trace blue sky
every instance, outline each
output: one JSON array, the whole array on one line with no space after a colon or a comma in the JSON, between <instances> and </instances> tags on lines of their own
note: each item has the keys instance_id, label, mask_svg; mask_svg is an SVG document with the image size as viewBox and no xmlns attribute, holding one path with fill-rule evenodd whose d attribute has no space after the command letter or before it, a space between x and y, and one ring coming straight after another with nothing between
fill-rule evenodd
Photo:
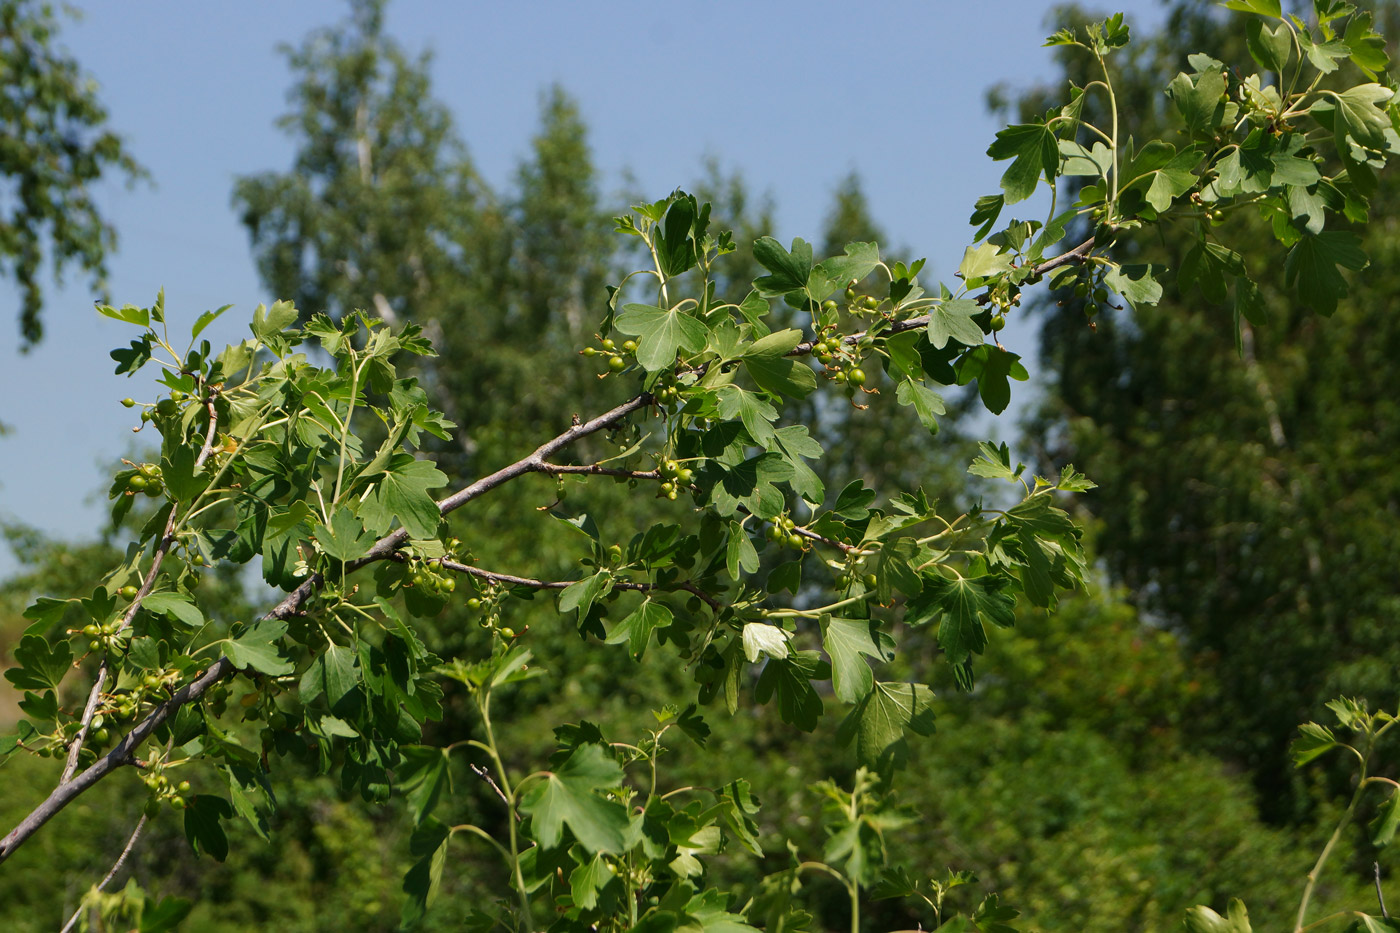
<instances>
[{"instance_id":1,"label":"blue sky","mask_svg":"<svg viewBox=\"0 0 1400 933\"><path fill-rule=\"evenodd\" d=\"M1050 51L1041 47L1049 3L1030 0L956 2L456 3L399 1L388 8L387 30L411 51L433 49L434 94L449 107L481 173L496 187L508 185L536 127L540 92L556 81L580 101L605 191L621 212L627 177L654 197L696 180L708 155L776 201L779 238L818 236L836 184L853 168L862 175L873 212L893 240L927 256L936 275L956 268L970 231L966 221L976 196L995 192L1001 169L983 155L999 124L984 111L984 92L999 81L1019 88L1054 76ZM162 285L176 333L202 311L232 302L236 307L205 335L217 343L241 338L254 305L272 301L255 274L246 236L228 201L237 175L290 166L293 144L273 127L285 107L290 74L277 47L346 16L347 5L329 0L219 4L148 0L141 3L78 3L83 19L66 23L60 39L98 82L113 125L152 174L155 186L103 185L97 199L122 240L109 277L113 301L148 305ZM13 432L0 439L0 515L69 538L89 537L106 511L101 492L122 454L136 451L135 420L118 399L152 397L148 382L114 377L108 351L131 337L123 326L95 315L87 283L70 275L69 287L48 289L45 343L24 356L17 353L16 290L0 282L0 418ZM1124 0L1118 4L1136 29L1161 22L1159 2ZM1010 348L1032 357L1033 334L1013 319L1005 337ZM15 569L13 556L0 551L0 575Z\"/></svg>"}]
</instances>

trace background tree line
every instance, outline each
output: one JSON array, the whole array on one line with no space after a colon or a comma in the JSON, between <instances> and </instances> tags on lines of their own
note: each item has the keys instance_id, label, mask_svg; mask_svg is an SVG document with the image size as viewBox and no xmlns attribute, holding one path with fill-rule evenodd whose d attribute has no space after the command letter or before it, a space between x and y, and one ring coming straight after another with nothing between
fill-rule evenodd
<instances>
[{"instance_id":1,"label":"background tree line","mask_svg":"<svg viewBox=\"0 0 1400 933\"><path fill-rule=\"evenodd\" d=\"M1102 584L1050 614L1026 612L1013 636L993 648L977 690L966 696L941 683L938 735L919 745L900 799L920 814L919 829L892 840L901 861L927 871L945 863L971 870L1044 930L1143 931L1175 928L1186 905L1242 895L1265 930L1291 909L1339 787L1289 768L1284 749L1296 726L1340 693L1394 702L1400 481L1393 465L1400 424L1393 392L1400 329L1389 310L1396 245L1381 222L1366 231L1372 262L1331 320L1321 321L1268 294L1268 323L1243 322L1238 359L1231 310L1211 292L1089 320L1074 296L1037 310L1047 382L1022 444L1048 471L1071 459L1102 487L1086 500ZM576 103L558 86L542 94L540 126L509 190L494 190L480 178L447 110L433 100L426 59L410 57L384 33L381 6L359 2L350 17L288 53L297 80L284 126L298 147L292 168L239 179L233 193L266 285L302 308L339 315L356 308L426 327L442 354L420 372L436 403L460 425L458 445L438 452L454 480L478 475L531 443L592 377L579 354L620 262L608 230L622 206L605 198ZM398 802L368 803L309 775L277 787L281 816L270 841L225 864L190 859L178 826L157 824L129 864L147 889L197 898L190 929L396 929L400 878L411 859ZM550 669L568 672L562 690L526 687L498 715L521 759L540 758L553 746L547 726L582 708L611 734L636 730L649 707L691 690L669 670L640 661L623 676L540 600L511 621ZM77 897L106 868L132 822L118 786L103 788L0 873L0 916L10 930L48 929L40 904ZM879 417L850 420L838 409L811 412L841 452L817 465L824 477L863 474L871 487L895 478L950 499L970 496L961 472L972 455L957 425L932 439L893 398L874 397ZM713 739L764 802L763 819L800 832L818 801L793 775L855 770L831 759L832 735L801 737L760 718L723 720ZM1150 138L1185 52L1243 40L1204 3L1178 2L1158 35L1137 39L1121 79L1138 138ZM537 565L570 575L569 530L547 518L519 521L560 494L543 476L483 503L472 519L483 566ZM23 606L112 559L110 545L44 541L22 527L7 529L25 570L0 586L0 644L24 629ZM774 207L713 163L695 187L743 249L769 227ZM427 927L456 930L469 905L501 887L498 867L457 854ZM853 175L838 187L823 235L829 254L851 239L885 239ZM590 500L594 511L624 529L647 521L645 509L623 484ZM479 636L474 616L450 605L432 626L443 654ZM1353 883L1324 890L1323 900L1364 898L1372 855L1359 836L1347 842ZM17 758L0 813L12 818L33 804L22 790L45 764ZM490 812L490 789L465 770L455 776L464 813ZM448 741L471 736L475 722L451 702L440 729ZM891 909L871 916L872 929L909 927L916 919ZM1396 182L1383 178L1372 214L1385 217L1397 200ZM230 617L246 611L238 580L220 580ZM1044 93L1033 89L1002 105L1042 110ZM1160 246L1135 240L1122 248L1148 260ZM831 913L840 914L841 889L831 886ZM52 888L32 884L41 866ZM684 751L670 765L686 774Z\"/></svg>"}]
</instances>

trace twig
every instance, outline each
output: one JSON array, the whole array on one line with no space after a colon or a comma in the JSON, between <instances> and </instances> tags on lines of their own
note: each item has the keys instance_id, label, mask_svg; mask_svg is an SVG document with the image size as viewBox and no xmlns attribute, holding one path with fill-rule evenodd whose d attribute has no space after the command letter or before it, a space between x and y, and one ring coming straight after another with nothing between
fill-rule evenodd
<instances>
[{"instance_id":1,"label":"twig","mask_svg":"<svg viewBox=\"0 0 1400 933\"><path fill-rule=\"evenodd\" d=\"M515 812L508 798L497 783L486 769L474 763L469 763L469 769L490 786L505 804L512 813L517 821L521 820L520 814Z\"/></svg>"},{"instance_id":2,"label":"twig","mask_svg":"<svg viewBox=\"0 0 1400 933\"><path fill-rule=\"evenodd\" d=\"M147 817L142 815L129 838L125 846L108 872L96 886L94 890L102 891L118 872L133 849L147 821ZM75 926L82 914L84 908L81 904L62 928L60 933L68 933Z\"/></svg>"},{"instance_id":3,"label":"twig","mask_svg":"<svg viewBox=\"0 0 1400 933\"><path fill-rule=\"evenodd\" d=\"M1383 919L1389 919L1389 915L1385 904L1381 881L1381 875L1378 861L1373 863L1374 878L1376 891L1380 909Z\"/></svg>"},{"instance_id":4,"label":"twig","mask_svg":"<svg viewBox=\"0 0 1400 933\"><path fill-rule=\"evenodd\" d=\"M430 563L455 572L464 573L493 582L545 590L562 590L580 581L546 581L490 571L477 567L450 560L435 560ZM666 587L651 583L642 583L618 580L613 582L612 589L644 592L680 590L691 593L704 601L717 611L723 608L722 603L689 581Z\"/></svg>"}]
</instances>

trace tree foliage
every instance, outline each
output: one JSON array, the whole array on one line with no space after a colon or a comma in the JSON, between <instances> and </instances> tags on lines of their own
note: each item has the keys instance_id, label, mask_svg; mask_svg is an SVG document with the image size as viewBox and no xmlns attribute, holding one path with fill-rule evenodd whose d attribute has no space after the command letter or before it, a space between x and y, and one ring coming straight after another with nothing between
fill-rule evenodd
<instances>
[{"instance_id":1,"label":"tree foliage","mask_svg":"<svg viewBox=\"0 0 1400 933\"><path fill-rule=\"evenodd\" d=\"M0 6L0 83L7 91L0 95L0 129L6 140L0 151L0 174L7 206L0 218L0 270L15 277L22 293L19 321L23 348L43 338L41 269L47 257L57 277L75 262L100 286L106 274L106 257L116 246L116 232L100 213L92 196L92 186L113 170L134 181L145 174L115 133L107 128L107 113L98 98L92 80L81 71L80 65L57 45L58 22L51 4L34 0L6 0Z\"/></svg>"},{"instance_id":2,"label":"tree foliage","mask_svg":"<svg viewBox=\"0 0 1400 933\"><path fill-rule=\"evenodd\" d=\"M679 190L613 220L624 248L602 250L582 124L561 92L546 96L544 128L510 202L458 185L433 202L407 190L415 164L428 180L471 176L445 115L430 102L424 70L383 39L377 5L358 5L352 31L326 33L294 55L302 172L244 180L239 191L267 277L308 291L324 312L282 301L254 313L250 339L219 349L200 339L209 311L176 343L164 304L99 308L137 334L113 355L119 375L159 369L160 396L129 404L158 436L159 451L114 473L113 524L131 523L133 543L70 598L43 595L30 604L6 674L26 715L0 755L62 761L57 784L0 843L3 862L66 808L129 769L146 785L143 824L173 809L195 854L223 862L241 838L269 835L282 785L329 773L345 795L402 808L408 833L402 923L431 926L434 903L469 865L485 877L464 921L475 928L797 930L887 917L952 930L1010 931L1019 913L963 873L907 865L894 841L917 819L977 867L1079 930L1164 922L1141 865L1195 881L1157 895L1174 908L1233 883L1267 893L1255 916L1277 909L1277 889L1253 870L1277 857L1278 839L1253 835L1244 861L1230 839L1182 852L1195 828L1156 844L1149 828L1185 808L1150 791L1170 774L1219 802L1189 825L1237 825L1240 790L1197 757L1169 759L1147 736L1183 743L1171 652L1106 635L1016 649L1015 624L1057 609L1089 573L1084 531L1064 506L1095 485L1068 465L1037 477L1003 445L983 444L967 469L986 496L922 488L906 461L886 462L877 431L843 460L830 455L886 404L927 444L946 412L940 392L966 385L995 414L1029 373L996 336L1027 290L1041 283L1108 305L1114 292L1140 311L1164 294L1165 267L1131 251L1139 229L1186 245L1179 278L1236 295L1241 350L1259 285L1239 258L1254 232L1213 222L1260 207L1280 243L1282 282L1326 315L1365 255L1318 218L1361 217L1396 135L1369 17L1322 4L1312 26L1253 2L1248 52L1260 67L1284 66L1279 36L1293 42L1302 81L1279 93L1247 65L1194 56L1191 72L1169 82L1171 128L1129 137L1114 65L1129 41L1121 16L1050 37L1095 69L1051 108L999 133L988 154L1007 163L1000 193L977 200L972 243L944 282L862 238L824 250L759 234L741 251L709 202ZM724 747L723 713L752 723L737 748L813 735L821 747L820 819L777 834L768 813L801 814L800 802L765 806L753 787L772 770ZM495 388L510 366L479 339L493 333L523 362L527 337L561 374L492 413L436 362L429 333ZM985 782L992 799L948 794L938 820L900 805L901 771L930 765L926 742L939 714L978 724L939 748L959 788ZM1393 720L1349 700L1334 707L1362 765L1357 791L1304 888L1296 926L1306 922L1320 871L1369 786L1372 748ZM248 566L274 595L255 612L231 614L207 593L207 577ZM93 888L90 908L160 929L186 906ZM1085 851L1125 897L1084 890L1060 869L1067 851ZM1088 646L1118 662L1067 685L1045 674ZM1008 872L994 854L1023 823L1040 864ZM1248 929L1243 906L1189 912L1191 929ZM1115 785L1113 797L1035 777L1079 768ZM1141 722L1096 716L1084 706L1137 692ZM1044 184L1052 194L1045 222L1000 218ZM845 187L832 228L869 228L856 187ZM420 213L433 235L396 243L395 205ZM501 304L472 331L471 290L502 283ZM1309 724L1296 759L1302 763L1340 743L1335 732ZM1077 820L1108 810L1133 828L1111 834ZM471 251L497 223L509 252ZM1361 69L1351 84L1325 85L1345 58ZM448 408L476 420L461 447ZM1394 835L1387 802L1371 843ZM1384 924L1350 906L1337 918ZM1083 179L1061 205L1061 178Z\"/></svg>"}]
</instances>

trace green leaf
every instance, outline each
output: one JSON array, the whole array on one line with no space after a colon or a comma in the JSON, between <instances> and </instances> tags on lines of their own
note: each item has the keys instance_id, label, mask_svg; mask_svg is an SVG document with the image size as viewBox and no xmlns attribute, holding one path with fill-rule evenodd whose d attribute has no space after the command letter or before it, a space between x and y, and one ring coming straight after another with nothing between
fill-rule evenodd
<instances>
[{"instance_id":1,"label":"green leaf","mask_svg":"<svg viewBox=\"0 0 1400 933\"><path fill-rule=\"evenodd\" d=\"M63 618L69 607L76 600L68 599L56 599L49 597L40 597L23 611L23 618L31 620L34 624L30 626L28 631L34 634L48 629L59 623Z\"/></svg>"},{"instance_id":2,"label":"green leaf","mask_svg":"<svg viewBox=\"0 0 1400 933\"><path fill-rule=\"evenodd\" d=\"M205 617L188 594L168 591L150 593L142 601L142 608L158 614L163 614L187 626L197 628L205 625Z\"/></svg>"},{"instance_id":3,"label":"green leaf","mask_svg":"<svg viewBox=\"0 0 1400 933\"><path fill-rule=\"evenodd\" d=\"M1280 0L1228 0L1223 4L1226 8L1237 11L1251 13L1274 18L1281 18L1281 5Z\"/></svg>"},{"instance_id":4,"label":"green leaf","mask_svg":"<svg viewBox=\"0 0 1400 933\"><path fill-rule=\"evenodd\" d=\"M1178 154L1172 145L1155 139L1146 144L1120 172L1124 182L1119 193L1143 188L1146 201L1159 212L1167 210L1174 199L1189 190L1196 184L1197 178L1193 170L1201 157L1200 151L1191 146Z\"/></svg>"},{"instance_id":5,"label":"green leaf","mask_svg":"<svg viewBox=\"0 0 1400 933\"><path fill-rule=\"evenodd\" d=\"M1377 809L1377 815L1369 825L1371 843L1378 848L1386 846L1393 840L1400 825L1400 791L1394 790Z\"/></svg>"},{"instance_id":6,"label":"green leaf","mask_svg":"<svg viewBox=\"0 0 1400 933\"><path fill-rule=\"evenodd\" d=\"M780 719L810 733L816 727L824 707L820 697L812 686L811 681L830 679L830 666L814 651L795 652L786 659L771 659L766 664L755 687L755 699L761 704L767 704L776 694Z\"/></svg>"},{"instance_id":7,"label":"green leaf","mask_svg":"<svg viewBox=\"0 0 1400 933\"><path fill-rule=\"evenodd\" d=\"M1360 270L1368 264L1368 260L1361 248L1359 235L1349 231L1325 231L1317 235L1304 235L1291 249L1285 261L1285 281L1288 286L1297 288L1299 297L1316 312L1328 316L1335 312L1339 300L1348 294L1348 286L1338 266L1354 271Z\"/></svg>"},{"instance_id":8,"label":"green leaf","mask_svg":"<svg viewBox=\"0 0 1400 933\"><path fill-rule=\"evenodd\" d=\"M375 482L369 495L360 506L359 516L371 534L382 534L388 531L394 519L398 520L413 538L426 539L435 538L442 515L429 490L445 486L449 479L428 460L420 460L407 453L398 453L393 456L385 473Z\"/></svg>"},{"instance_id":9,"label":"green leaf","mask_svg":"<svg viewBox=\"0 0 1400 933\"><path fill-rule=\"evenodd\" d=\"M661 224L655 229L657 253L661 270L667 277L679 275L696 265L695 243L691 234L697 215L696 201L692 196L676 198L669 208Z\"/></svg>"},{"instance_id":10,"label":"green leaf","mask_svg":"<svg viewBox=\"0 0 1400 933\"><path fill-rule=\"evenodd\" d=\"M973 242L981 241L994 225L1005 203L1005 195L981 196L975 203L974 211L969 220L970 224L978 227L973 236Z\"/></svg>"},{"instance_id":11,"label":"green leaf","mask_svg":"<svg viewBox=\"0 0 1400 933\"><path fill-rule=\"evenodd\" d=\"M1290 744L1289 753L1295 767L1300 767L1334 748L1339 746L1332 731L1328 728L1312 722L1302 724L1299 728L1300 735Z\"/></svg>"},{"instance_id":12,"label":"green leaf","mask_svg":"<svg viewBox=\"0 0 1400 933\"><path fill-rule=\"evenodd\" d=\"M1334 129L1341 149L1343 136L1353 139L1368 149L1383 151L1387 148L1386 131L1392 128L1387 106L1395 91L1378 84L1370 83L1350 88L1335 96Z\"/></svg>"},{"instance_id":13,"label":"green leaf","mask_svg":"<svg viewBox=\"0 0 1400 933\"><path fill-rule=\"evenodd\" d=\"M1260 20L1252 19L1247 22L1245 27L1247 46L1250 54L1259 66L1266 71L1282 73L1290 60L1292 45L1291 37L1287 24L1281 23L1271 29Z\"/></svg>"},{"instance_id":14,"label":"green leaf","mask_svg":"<svg viewBox=\"0 0 1400 933\"><path fill-rule=\"evenodd\" d=\"M936 349L944 349L950 338L968 347L974 347L984 343L984 334L980 326L971 319L983 310L975 301L968 299L948 299L930 307L927 331L929 340Z\"/></svg>"},{"instance_id":15,"label":"green leaf","mask_svg":"<svg viewBox=\"0 0 1400 933\"><path fill-rule=\"evenodd\" d=\"M823 645L831 660L833 692L842 703L854 703L860 701L870 690L874 682L873 674L868 663L862 659L862 655L884 661L889 660L878 644L879 633L874 621L831 618L822 619Z\"/></svg>"},{"instance_id":16,"label":"green leaf","mask_svg":"<svg viewBox=\"0 0 1400 933\"><path fill-rule=\"evenodd\" d=\"M984 441L978 444L981 454L970 466L967 472L972 475L1011 482L1016 482L1023 468L1020 464L1014 470L1011 465L1011 457L1008 445L1004 442L998 447Z\"/></svg>"},{"instance_id":17,"label":"green leaf","mask_svg":"<svg viewBox=\"0 0 1400 933\"><path fill-rule=\"evenodd\" d=\"M1185 926L1188 933L1252 933L1245 905L1237 898L1232 898L1228 903L1227 916L1223 917L1212 909L1203 905L1190 908L1186 911ZM1264 2L1264 0L1247 0L1247 2Z\"/></svg>"},{"instance_id":18,"label":"green leaf","mask_svg":"<svg viewBox=\"0 0 1400 933\"><path fill-rule=\"evenodd\" d=\"M982 344L968 353L960 360L957 371L958 383L964 385L976 378L980 396L986 408L994 414L1001 414L1010 403L1010 377L1025 382L1029 377L1018 355L991 344Z\"/></svg>"},{"instance_id":19,"label":"green leaf","mask_svg":"<svg viewBox=\"0 0 1400 933\"><path fill-rule=\"evenodd\" d=\"M612 577L609 571L599 571L599 572L571 584L562 591L559 600L559 608L562 613L578 610L580 620L584 619L595 602L604 596L611 590Z\"/></svg>"},{"instance_id":20,"label":"green leaf","mask_svg":"<svg viewBox=\"0 0 1400 933\"><path fill-rule=\"evenodd\" d=\"M723 386L717 391L717 410L721 418L728 420L738 419L755 442L765 446L774 435L773 423L779 414L776 409L757 394L732 384Z\"/></svg>"},{"instance_id":21,"label":"green leaf","mask_svg":"<svg viewBox=\"0 0 1400 933\"><path fill-rule=\"evenodd\" d=\"M575 868L569 875L569 888L572 901L575 906L584 910L592 910L597 906L599 892L616 875L610 865L602 855L598 854L588 861Z\"/></svg>"},{"instance_id":22,"label":"green leaf","mask_svg":"<svg viewBox=\"0 0 1400 933\"><path fill-rule=\"evenodd\" d=\"M751 574L758 570L759 560L755 547L747 534L738 521L729 521L728 526L727 569L731 579L738 581L744 573Z\"/></svg>"},{"instance_id":23,"label":"green leaf","mask_svg":"<svg viewBox=\"0 0 1400 933\"><path fill-rule=\"evenodd\" d=\"M803 399L816 389L817 383L815 374L808 364L798 359L766 356L750 358L746 356L744 360L745 367L757 385L771 394Z\"/></svg>"},{"instance_id":24,"label":"green leaf","mask_svg":"<svg viewBox=\"0 0 1400 933\"><path fill-rule=\"evenodd\" d=\"M782 296L794 291L805 290L812 271L812 246L799 238L792 241L791 252L784 249L778 241L765 235L754 242L753 251L755 260L770 271L770 275L760 277L753 282L754 286L763 297Z\"/></svg>"},{"instance_id":25,"label":"green leaf","mask_svg":"<svg viewBox=\"0 0 1400 933\"><path fill-rule=\"evenodd\" d=\"M68 671L73 660L71 649L67 641L60 641L51 647L44 638L34 634L27 634L22 637L19 644L13 651L13 660L17 666L5 671L5 676L18 690L42 690L50 688L57 688Z\"/></svg>"},{"instance_id":26,"label":"green leaf","mask_svg":"<svg viewBox=\"0 0 1400 933\"><path fill-rule=\"evenodd\" d=\"M1137 264L1114 265L1104 278L1106 285L1132 304L1141 304L1154 305L1161 299L1162 287L1154 276L1162 271L1160 267L1150 264Z\"/></svg>"},{"instance_id":27,"label":"green leaf","mask_svg":"<svg viewBox=\"0 0 1400 933\"><path fill-rule=\"evenodd\" d=\"M911 378L906 377L897 386L896 395L897 401L903 406L912 406L921 424L934 435L938 432L937 416L946 412L942 397L923 384Z\"/></svg>"},{"instance_id":28,"label":"green leaf","mask_svg":"<svg viewBox=\"0 0 1400 933\"><path fill-rule=\"evenodd\" d=\"M292 303L287 301L279 301L274 303L270 310L260 303L254 310L254 318L250 328L255 337L263 343L267 343L282 331L298 322L299 313Z\"/></svg>"},{"instance_id":29,"label":"green leaf","mask_svg":"<svg viewBox=\"0 0 1400 933\"><path fill-rule=\"evenodd\" d=\"M742 632L742 644L745 656L750 663L757 663L763 656L780 660L788 657L790 652L789 633L778 626L760 622L749 622L744 625Z\"/></svg>"},{"instance_id":30,"label":"green leaf","mask_svg":"<svg viewBox=\"0 0 1400 933\"><path fill-rule=\"evenodd\" d=\"M966 281L976 278L982 278L1011 270L1013 256L1009 253L1004 253L994 244L987 242L975 247L967 247L957 273Z\"/></svg>"},{"instance_id":31,"label":"green leaf","mask_svg":"<svg viewBox=\"0 0 1400 933\"><path fill-rule=\"evenodd\" d=\"M915 568L921 557L921 549L916 539L908 535L885 541L875 558L873 569L877 579L876 590L878 599L883 603L892 600L894 588L910 597L918 595L922 588L921 578Z\"/></svg>"},{"instance_id":32,"label":"green leaf","mask_svg":"<svg viewBox=\"0 0 1400 933\"><path fill-rule=\"evenodd\" d=\"M177 446L162 461L162 478L171 496L181 503L189 503L207 488L210 477L202 471L196 472L195 465L197 455L194 449L188 446Z\"/></svg>"},{"instance_id":33,"label":"green leaf","mask_svg":"<svg viewBox=\"0 0 1400 933\"><path fill-rule=\"evenodd\" d=\"M904 765L908 757L907 732L926 736L933 733L935 726L931 704L933 692L925 685L909 683L875 683L861 703L848 714L838 731L838 741L848 745L854 738L860 762L884 773Z\"/></svg>"},{"instance_id":34,"label":"green leaf","mask_svg":"<svg viewBox=\"0 0 1400 933\"><path fill-rule=\"evenodd\" d=\"M1053 132L1044 124L1024 124L1010 126L997 133L996 138L987 151L987 155L998 161L1010 158L1014 160L1003 175L1000 185L1005 193L1005 204L1012 204L1030 197L1034 193L1042 175L1053 182L1059 165L1058 141Z\"/></svg>"},{"instance_id":35,"label":"green leaf","mask_svg":"<svg viewBox=\"0 0 1400 933\"><path fill-rule=\"evenodd\" d=\"M233 305L229 304L223 306L216 310L203 312L197 319L192 328L191 339L193 340L199 336L207 326L217 320L220 316L233 307Z\"/></svg>"},{"instance_id":36,"label":"green leaf","mask_svg":"<svg viewBox=\"0 0 1400 933\"><path fill-rule=\"evenodd\" d=\"M568 827L577 841L590 853L619 853L626 850L626 833L629 823L626 809L621 803L601 797L594 791L620 786L623 776L622 769L599 745L589 744L576 749L558 770L531 784L519 805L519 811L531 817L534 836L543 848L553 848L561 842L563 826Z\"/></svg>"},{"instance_id":37,"label":"green leaf","mask_svg":"<svg viewBox=\"0 0 1400 933\"><path fill-rule=\"evenodd\" d=\"M683 349L688 353L698 353L705 348L708 332L703 322L694 317L674 308L669 310L638 304L627 304L614 323L619 332L639 337L636 360L649 372L667 370L674 366L678 352Z\"/></svg>"},{"instance_id":38,"label":"green leaf","mask_svg":"<svg viewBox=\"0 0 1400 933\"><path fill-rule=\"evenodd\" d=\"M401 914L403 929L411 929L421 922L435 898L440 885L447 849L447 844L451 834L449 828L435 819L429 818L426 823L413 832L410 842L410 853L420 858L405 875L402 888L407 896Z\"/></svg>"},{"instance_id":39,"label":"green leaf","mask_svg":"<svg viewBox=\"0 0 1400 933\"><path fill-rule=\"evenodd\" d=\"M274 810L269 785L262 774L240 765L234 764L224 768L228 782L233 810L245 819L258 835L264 840L268 840L268 819Z\"/></svg>"},{"instance_id":40,"label":"green leaf","mask_svg":"<svg viewBox=\"0 0 1400 933\"><path fill-rule=\"evenodd\" d=\"M879 261L879 252L877 244L873 242L851 242L844 247L845 256L824 259L815 270L834 283L837 288L844 288L849 281L862 279L874 269ZM812 295L813 300L820 300L826 296Z\"/></svg>"},{"instance_id":41,"label":"green leaf","mask_svg":"<svg viewBox=\"0 0 1400 933\"><path fill-rule=\"evenodd\" d=\"M149 327L150 321L149 313L147 309L138 308L130 304L124 305L119 309L99 303L95 308L99 314L116 320L143 328Z\"/></svg>"},{"instance_id":42,"label":"green leaf","mask_svg":"<svg viewBox=\"0 0 1400 933\"><path fill-rule=\"evenodd\" d=\"M1227 108L1226 90L1227 84L1223 64L1215 62L1216 67L1196 75L1178 74L1167 87L1167 95L1172 99L1181 115L1188 135L1195 136L1199 134L1210 135L1216 127L1227 121L1232 114Z\"/></svg>"},{"instance_id":43,"label":"green leaf","mask_svg":"<svg viewBox=\"0 0 1400 933\"><path fill-rule=\"evenodd\" d=\"M203 852L210 855L218 861L223 861L228 855L228 840L220 820L231 818L234 812L228 801L213 795L200 794L190 798L185 810L184 829L186 837L196 854Z\"/></svg>"},{"instance_id":44,"label":"green leaf","mask_svg":"<svg viewBox=\"0 0 1400 933\"><path fill-rule=\"evenodd\" d=\"M629 653L638 658L642 657L649 643L652 632L670 625L673 621L673 615L670 609L662 604L646 599L633 612L612 627L605 642L611 644L627 643Z\"/></svg>"},{"instance_id":45,"label":"green leaf","mask_svg":"<svg viewBox=\"0 0 1400 933\"><path fill-rule=\"evenodd\" d=\"M450 790L451 783L448 765L448 753L444 748L416 745L400 746L399 752L403 760L395 770L395 784L403 792L412 812L415 825L419 825L433 811L444 792Z\"/></svg>"},{"instance_id":46,"label":"green leaf","mask_svg":"<svg viewBox=\"0 0 1400 933\"><path fill-rule=\"evenodd\" d=\"M867 507L876 497L875 491L864 487L862 481L858 479L850 482L838 495L837 499L832 508L832 512L837 516L848 521L858 522L864 520L869 514Z\"/></svg>"},{"instance_id":47,"label":"green leaf","mask_svg":"<svg viewBox=\"0 0 1400 933\"><path fill-rule=\"evenodd\" d=\"M1009 582L1004 576L993 574L950 580L937 573L925 575L923 593L910 603L909 611L915 619L927 620L940 615L938 640L950 663L956 665L969 659L972 654L980 654L988 642L983 622L989 622L1008 629L1014 625L1015 598L1003 591Z\"/></svg>"},{"instance_id":48,"label":"green leaf","mask_svg":"<svg viewBox=\"0 0 1400 933\"><path fill-rule=\"evenodd\" d=\"M365 531L361 520L347 508L341 507L333 514L330 528L318 522L314 527L313 533L322 550L335 561L348 562L362 556L374 542L376 536Z\"/></svg>"},{"instance_id":49,"label":"green leaf","mask_svg":"<svg viewBox=\"0 0 1400 933\"><path fill-rule=\"evenodd\" d=\"M1388 68L1389 59L1385 49L1385 38L1372 30L1372 14L1368 12L1358 12L1348 20L1343 40L1351 52L1350 60L1372 77Z\"/></svg>"},{"instance_id":50,"label":"green leaf","mask_svg":"<svg viewBox=\"0 0 1400 933\"><path fill-rule=\"evenodd\" d=\"M1112 165L1112 151L1102 142L1096 141L1090 149L1072 140L1060 140L1059 145L1061 155L1064 161L1061 174L1068 176L1081 176L1105 178Z\"/></svg>"},{"instance_id":51,"label":"green leaf","mask_svg":"<svg viewBox=\"0 0 1400 933\"><path fill-rule=\"evenodd\" d=\"M239 669L249 669L276 677L293 672L293 665L281 657L276 643L287 631L287 622L274 619L262 619L249 626L238 638L222 643L223 652Z\"/></svg>"}]
</instances>

